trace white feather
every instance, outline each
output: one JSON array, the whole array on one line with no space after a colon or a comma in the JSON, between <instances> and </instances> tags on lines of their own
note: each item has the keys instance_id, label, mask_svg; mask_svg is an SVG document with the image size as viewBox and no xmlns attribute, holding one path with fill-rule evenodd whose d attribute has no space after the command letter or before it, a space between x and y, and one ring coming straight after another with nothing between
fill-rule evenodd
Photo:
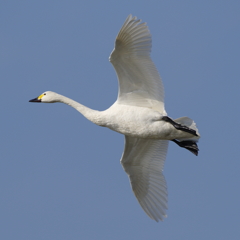
<instances>
[{"instance_id":1,"label":"white feather","mask_svg":"<svg viewBox=\"0 0 240 240\"><path fill-rule=\"evenodd\" d=\"M167 201L167 188L166 184L165 179L162 173L166 156L168 145L168 141L164 140L144 139L134 138L125 136L125 147L121 162L124 169L129 176L133 191L138 201L143 209L148 215L151 218L157 221L162 219L166 217Z\"/></svg>"},{"instance_id":2,"label":"white feather","mask_svg":"<svg viewBox=\"0 0 240 240\"><path fill-rule=\"evenodd\" d=\"M119 85L118 102L120 104L124 104L136 106L147 107L157 110L164 115L166 115L164 107L164 90L162 82L158 72L150 57L152 42L149 30L145 23L141 23L141 20L137 20L130 15L129 15L119 33L117 36L114 49L110 56L110 61L113 65L117 73Z\"/></svg>"}]
</instances>

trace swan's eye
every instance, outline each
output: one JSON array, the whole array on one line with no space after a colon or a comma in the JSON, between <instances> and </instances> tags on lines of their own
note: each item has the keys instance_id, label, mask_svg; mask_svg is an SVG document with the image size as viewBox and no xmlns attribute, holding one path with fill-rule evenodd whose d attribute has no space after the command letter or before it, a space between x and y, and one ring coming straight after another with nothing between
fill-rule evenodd
<instances>
[{"instance_id":1,"label":"swan's eye","mask_svg":"<svg viewBox=\"0 0 240 240\"><path fill-rule=\"evenodd\" d=\"M42 95L46 95L46 93L45 93Z\"/></svg>"}]
</instances>

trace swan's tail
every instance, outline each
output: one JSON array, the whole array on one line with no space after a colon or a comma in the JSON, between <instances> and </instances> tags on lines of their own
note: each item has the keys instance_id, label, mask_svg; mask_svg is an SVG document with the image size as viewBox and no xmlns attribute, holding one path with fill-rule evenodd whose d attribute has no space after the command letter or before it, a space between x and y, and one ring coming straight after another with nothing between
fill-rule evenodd
<instances>
[{"instance_id":1,"label":"swan's tail","mask_svg":"<svg viewBox=\"0 0 240 240\"><path fill-rule=\"evenodd\" d=\"M179 118L174 120L174 121L182 125L187 126L187 127L196 131L196 134L199 136L194 136L188 139L177 139L171 140L174 142L179 146L185 148L197 156L198 154L199 149L198 148L197 141L199 140L200 136L200 135L197 128L196 123L191 119L187 117L183 117Z\"/></svg>"},{"instance_id":2,"label":"swan's tail","mask_svg":"<svg viewBox=\"0 0 240 240\"><path fill-rule=\"evenodd\" d=\"M179 141L182 141L189 140L197 142L200 137L200 135L197 127L195 122L191 119L187 117L183 117L179 118L174 120L174 121L182 125L187 126L187 127L196 131L196 133L198 136L193 137L189 139L179 139Z\"/></svg>"}]
</instances>

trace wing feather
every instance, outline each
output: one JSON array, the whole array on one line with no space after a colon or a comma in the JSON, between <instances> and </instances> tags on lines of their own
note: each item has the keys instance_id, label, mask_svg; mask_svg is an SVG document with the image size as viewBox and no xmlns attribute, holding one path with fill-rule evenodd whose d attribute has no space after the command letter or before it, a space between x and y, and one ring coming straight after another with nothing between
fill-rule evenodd
<instances>
[{"instance_id":1,"label":"wing feather","mask_svg":"<svg viewBox=\"0 0 240 240\"><path fill-rule=\"evenodd\" d=\"M161 113L165 113L164 106L164 91L162 81L156 68L150 57L152 42L149 30L145 23L141 23L141 20L137 20L137 18L129 15L118 34L115 43L115 47L109 58L115 69L118 77L119 87L118 99L117 100L119 104L124 104L152 108L161 112Z\"/></svg>"},{"instance_id":2,"label":"wing feather","mask_svg":"<svg viewBox=\"0 0 240 240\"><path fill-rule=\"evenodd\" d=\"M168 141L163 140L147 139L141 139L125 136L125 147L121 162L124 169L128 175L131 183L132 189L138 201L143 209L149 217L157 221L162 219L166 217L167 201L167 188L165 179L162 173L166 156L168 145Z\"/></svg>"}]
</instances>

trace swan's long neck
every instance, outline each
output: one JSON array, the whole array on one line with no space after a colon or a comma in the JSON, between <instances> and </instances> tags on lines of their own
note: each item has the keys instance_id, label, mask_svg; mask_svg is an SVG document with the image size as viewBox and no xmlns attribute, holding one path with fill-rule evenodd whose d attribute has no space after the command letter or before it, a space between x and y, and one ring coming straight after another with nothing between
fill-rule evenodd
<instances>
[{"instance_id":1,"label":"swan's long neck","mask_svg":"<svg viewBox=\"0 0 240 240\"><path fill-rule=\"evenodd\" d=\"M60 102L68 105L72 107L78 111L85 117L92 122L98 125L103 125L102 112L95 110L89 108L71 99L59 94L59 98L58 102Z\"/></svg>"}]
</instances>

